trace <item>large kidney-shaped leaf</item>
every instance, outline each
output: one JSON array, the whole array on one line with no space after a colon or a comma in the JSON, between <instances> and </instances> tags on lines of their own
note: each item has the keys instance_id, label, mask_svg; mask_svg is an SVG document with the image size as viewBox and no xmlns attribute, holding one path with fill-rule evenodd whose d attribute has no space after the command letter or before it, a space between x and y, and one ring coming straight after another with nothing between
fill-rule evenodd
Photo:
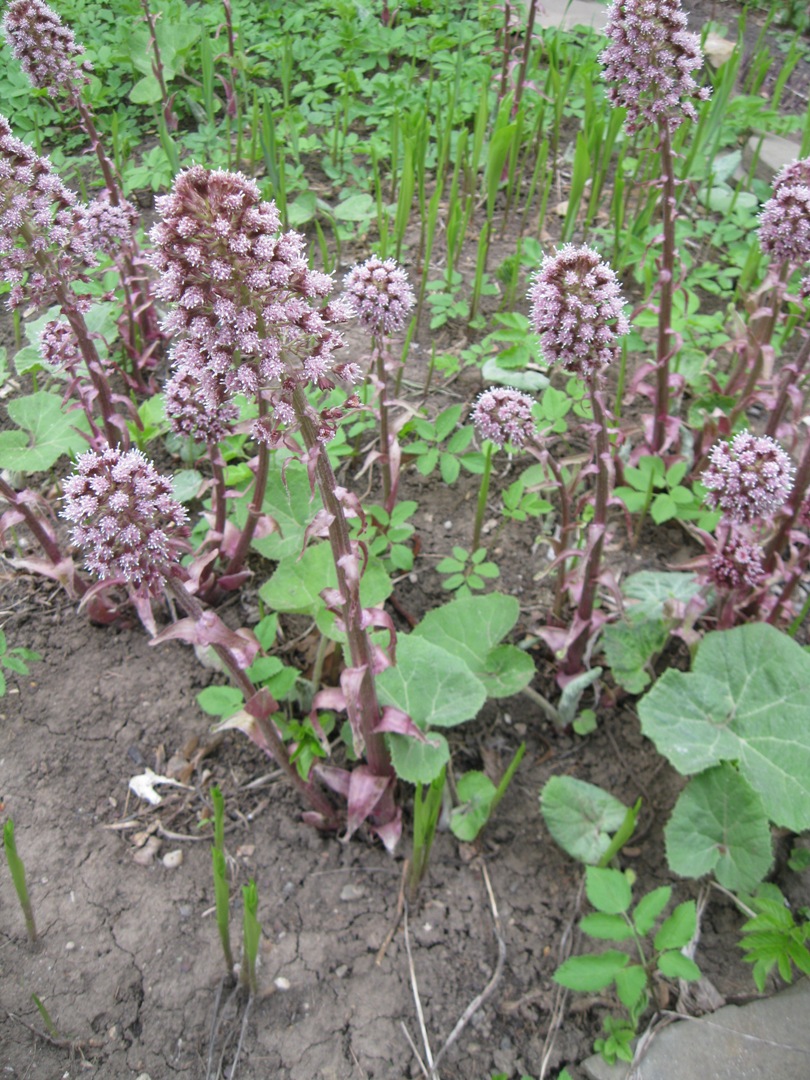
<instances>
[{"instance_id":1,"label":"large kidney-shaped leaf","mask_svg":"<svg viewBox=\"0 0 810 1080\"><path fill-rule=\"evenodd\" d=\"M472 718L476 715L486 700L486 691L481 681L474 676L464 662L441 648L411 633L398 640L396 666L386 669L376 679L381 703L395 706L410 716L423 731L433 727L452 727Z\"/></svg>"},{"instance_id":2,"label":"large kidney-shaped leaf","mask_svg":"<svg viewBox=\"0 0 810 1080\"><path fill-rule=\"evenodd\" d=\"M501 594L492 594L457 599L427 613L411 635L436 645L462 660L485 687L489 697L505 697L518 693L530 682L535 670L533 662L527 654L513 646L499 644L515 625L519 614L519 604L515 598Z\"/></svg>"},{"instance_id":3,"label":"large kidney-shaped leaf","mask_svg":"<svg viewBox=\"0 0 810 1080\"><path fill-rule=\"evenodd\" d=\"M424 743L408 736L393 734L387 736L392 762L397 775L400 779L413 784L429 784L438 777L442 769L450 759L449 746L444 736L437 732L431 732Z\"/></svg>"},{"instance_id":4,"label":"large kidney-shaped leaf","mask_svg":"<svg viewBox=\"0 0 810 1080\"><path fill-rule=\"evenodd\" d=\"M309 546L300 558L291 556L282 559L273 575L259 590L260 598L273 609L282 612L305 614L315 617L326 608L320 594L326 588L336 588L337 580L331 548L327 541ZM374 607L383 603L390 593L392 587L390 579L378 560L370 558L360 583L361 604L365 607Z\"/></svg>"},{"instance_id":5,"label":"large kidney-shaped leaf","mask_svg":"<svg viewBox=\"0 0 810 1080\"><path fill-rule=\"evenodd\" d=\"M262 511L271 516L278 526L277 530L253 541L252 547L267 559L278 561L289 556L297 556L303 548L306 529L322 504L319 495L312 495L305 466L296 460L288 461L285 469L282 452L276 452L268 479ZM248 501L246 497L242 514L246 519Z\"/></svg>"},{"instance_id":6,"label":"large kidney-shaped leaf","mask_svg":"<svg viewBox=\"0 0 810 1080\"><path fill-rule=\"evenodd\" d=\"M707 771L692 779L680 795L665 832L668 863L673 871L685 877L699 877L712 871L720 883L734 892L753 889L762 881L772 862L770 826L761 799L732 765L725 763Z\"/></svg>"},{"instance_id":7,"label":"large kidney-shaped leaf","mask_svg":"<svg viewBox=\"0 0 810 1080\"><path fill-rule=\"evenodd\" d=\"M810 825L810 657L794 640L767 624L754 624L708 634L701 644L691 673L669 670L638 704L642 729L679 772L685 775L698 773L724 761L736 762L742 775L761 798L770 820L799 833Z\"/></svg>"},{"instance_id":8,"label":"large kidney-shaped leaf","mask_svg":"<svg viewBox=\"0 0 810 1080\"><path fill-rule=\"evenodd\" d=\"M0 467L22 472L37 472L47 470L64 454L71 454L87 448L87 442L79 432L89 432L89 427L83 414L79 412L64 413L59 395L40 391L33 394L11 400L7 407L9 417L22 431L0 431Z\"/></svg>"},{"instance_id":9,"label":"large kidney-shaped leaf","mask_svg":"<svg viewBox=\"0 0 810 1080\"><path fill-rule=\"evenodd\" d=\"M572 857L587 864L597 864L608 849L612 835L621 827L627 814L627 809L618 799L595 785L567 776L554 776L547 781L541 794L541 812L552 837Z\"/></svg>"}]
</instances>

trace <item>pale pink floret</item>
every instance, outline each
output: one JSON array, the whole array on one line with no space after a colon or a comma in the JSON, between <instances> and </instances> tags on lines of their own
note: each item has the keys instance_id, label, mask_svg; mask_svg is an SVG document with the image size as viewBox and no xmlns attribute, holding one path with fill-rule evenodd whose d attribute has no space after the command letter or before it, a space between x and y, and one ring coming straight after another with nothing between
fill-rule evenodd
<instances>
[{"instance_id":1,"label":"pale pink floret","mask_svg":"<svg viewBox=\"0 0 810 1080\"><path fill-rule=\"evenodd\" d=\"M619 283L614 271L604 262L596 251L586 246L576 247L569 244L555 255L545 257L540 269L532 280L529 296L531 307L530 320L534 330L540 336L544 358L548 364L558 363L567 370L590 382L599 381L606 367L619 355L618 338L629 330Z\"/></svg>"},{"instance_id":2,"label":"pale pink floret","mask_svg":"<svg viewBox=\"0 0 810 1080\"><path fill-rule=\"evenodd\" d=\"M492 387L481 393L474 404L470 417L481 439L489 439L500 448L507 442L516 447L521 447L536 438L536 427L532 414L532 408L534 401L530 396L512 388Z\"/></svg>"},{"instance_id":3,"label":"pale pink floret","mask_svg":"<svg viewBox=\"0 0 810 1080\"><path fill-rule=\"evenodd\" d=\"M773 184L773 197L764 204L760 219L759 239L762 251L781 263L785 261L793 267L801 267L810 261L810 158L805 158L784 167L775 178Z\"/></svg>"},{"instance_id":4,"label":"pale pink floret","mask_svg":"<svg viewBox=\"0 0 810 1080\"><path fill-rule=\"evenodd\" d=\"M607 84L608 99L614 107L623 106L627 111L626 129L631 133L645 124L656 126L663 122L671 132L687 118L698 119L694 101L708 100L710 88L699 88L691 73L702 66L703 58L698 37L686 31L687 19L678 0L614 0L608 11L608 21L605 32L611 42L599 57Z\"/></svg>"},{"instance_id":5,"label":"pale pink floret","mask_svg":"<svg viewBox=\"0 0 810 1080\"><path fill-rule=\"evenodd\" d=\"M139 451L108 448L103 452L90 451L78 457L75 471L64 483L64 505L61 516L73 523L72 541L84 550L86 567L102 580L123 578L139 596L158 596L182 549L178 539L188 534L186 511L173 496L171 482L157 472L152 463Z\"/></svg>"},{"instance_id":6,"label":"pale pink floret","mask_svg":"<svg viewBox=\"0 0 810 1080\"><path fill-rule=\"evenodd\" d=\"M771 516L783 506L792 489L794 468L788 454L770 436L756 436L748 432L741 432L730 442L718 442L710 451L709 464L702 476L702 482L708 490L705 501L711 509L719 509L726 520L740 525Z\"/></svg>"},{"instance_id":7,"label":"pale pink floret","mask_svg":"<svg viewBox=\"0 0 810 1080\"><path fill-rule=\"evenodd\" d=\"M373 256L363 263L354 266L344 278L344 287L349 297L356 307L361 324L373 335L386 335L396 333L404 329L411 311L415 304L415 297L408 280L406 272L392 259L382 260L377 256Z\"/></svg>"},{"instance_id":8,"label":"pale pink floret","mask_svg":"<svg viewBox=\"0 0 810 1080\"><path fill-rule=\"evenodd\" d=\"M2 28L11 50L33 85L47 90L52 97L65 94L72 104L77 100L82 86L89 81L87 73L93 70L89 61L80 59L85 50L76 42L72 31L63 25L60 16L41 0L15 0L9 6L3 19Z\"/></svg>"},{"instance_id":9,"label":"pale pink floret","mask_svg":"<svg viewBox=\"0 0 810 1080\"><path fill-rule=\"evenodd\" d=\"M39 344L40 355L45 363L53 369L63 369L71 375L75 376L82 359L77 340L68 322L62 319L50 320L44 327L40 335Z\"/></svg>"}]
</instances>

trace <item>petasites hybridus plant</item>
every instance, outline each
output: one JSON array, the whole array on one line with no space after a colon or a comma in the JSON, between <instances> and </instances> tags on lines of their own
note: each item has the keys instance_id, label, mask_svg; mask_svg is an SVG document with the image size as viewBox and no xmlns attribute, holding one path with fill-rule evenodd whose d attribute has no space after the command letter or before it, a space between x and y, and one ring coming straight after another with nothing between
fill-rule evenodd
<instances>
[{"instance_id":1,"label":"petasites hybridus plant","mask_svg":"<svg viewBox=\"0 0 810 1080\"><path fill-rule=\"evenodd\" d=\"M358 501L337 484L325 447L346 409L357 404L352 396L342 408L315 409L306 392L333 390L338 380L351 384L363 374L356 364L337 362L335 354L345 343L338 329L354 312L346 299L331 299L332 277L309 268L303 237L294 232L283 232L275 203L262 201L257 185L242 174L194 167L179 174L170 193L156 201L161 218L149 234L155 249L150 261L160 275L155 294L171 305L162 328L174 339L171 352L176 377L214 413L243 394L256 409L249 432L258 445L255 479L245 525L231 551L220 584L233 585L243 579L243 563L262 516L272 447L282 446L303 458L312 484L318 486L324 506L310 526L309 535L329 536L338 585L323 594L347 635L350 663L341 676L341 689L316 698L316 707L342 707L348 714L357 755L367 759L350 773L323 769L320 774L348 800L347 834L367 819L389 847L395 844L401 828L401 814L394 802L394 775L383 731L408 729L407 716L379 707L374 676L394 658L372 643L367 630L378 624L394 629L385 612L363 608L360 598L361 558L349 535L347 513L360 513ZM226 496L221 487L215 494L218 506ZM299 431L305 451L290 433ZM168 405L180 404L174 392Z\"/></svg>"},{"instance_id":2,"label":"petasites hybridus plant","mask_svg":"<svg viewBox=\"0 0 810 1080\"><path fill-rule=\"evenodd\" d=\"M594 610L607 522L607 508L612 482L612 468L607 409L602 388L605 370L619 355L619 338L629 330L619 283L614 272L595 250L587 246L566 245L554 255L547 255L532 281L529 293L531 325L540 337L543 359L581 377L587 387L592 410L597 475L593 517L589 527L581 581L577 589L577 608L570 627L565 630L546 628L541 633L562 660L560 677L566 680L580 673L588 646L600 624Z\"/></svg>"},{"instance_id":3,"label":"petasites hybridus plant","mask_svg":"<svg viewBox=\"0 0 810 1080\"><path fill-rule=\"evenodd\" d=\"M678 347L672 328L675 275L675 242L676 184L672 146L672 134L686 119L697 120L696 102L707 100L711 89L698 87L691 73L702 66L703 60L698 38L686 31L687 21L679 0L615 0L608 11L608 21L605 32L610 42L599 58L604 70L608 99L613 106L626 108L626 128L631 134L647 126L657 129L662 193L661 204L663 235L658 284L658 335L654 387L651 394L655 412L646 435L652 451L657 454L676 440L679 428L677 417L669 417L670 361Z\"/></svg>"}]
</instances>

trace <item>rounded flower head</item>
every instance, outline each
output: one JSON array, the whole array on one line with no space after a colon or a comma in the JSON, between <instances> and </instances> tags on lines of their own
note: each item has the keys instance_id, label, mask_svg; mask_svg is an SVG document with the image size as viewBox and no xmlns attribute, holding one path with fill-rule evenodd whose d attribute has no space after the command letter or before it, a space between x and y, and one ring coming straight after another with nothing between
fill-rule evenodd
<instances>
[{"instance_id":1,"label":"rounded flower head","mask_svg":"<svg viewBox=\"0 0 810 1080\"><path fill-rule=\"evenodd\" d=\"M702 482L707 489L706 503L711 509L720 509L726 519L738 524L745 524L771 515L781 508L791 492L793 477L793 466L787 453L770 436L755 436L747 431L735 436L731 442L718 442L709 453L709 465L702 475Z\"/></svg>"},{"instance_id":2,"label":"rounded flower head","mask_svg":"<svg viewBox=\"0 0 810 1080\"><path fill-rule=\"evenodd\" d=\"M805 158L783 168L777 175L773 184L773 197L764 204L760 219L759 239L763 252L780 262L786 261L796 268L810 262L810 158Z\"/></svg>"},{"instance_id":3,"label":"rounded flower head","mask_svg":"<svg viewBox=\"0 0 810 1080\"><path fill-rule=\"evenodd\" d=\"M84 51L76 42L72 31L63 25L60 16L41 0L15 0L8 7L2 23L3 30L13 54L20 64L34 87L46 89L52 97L65 93L72 102L78 99L81 86L89 81L86 73L93 69L89 61L78 61Z\"/></svg>"},{"instance_id":4,"label":"rounded flower head","mask_svg":"<svg viewBox=\"0 0 810 1080\"><path fill-rule=\"evenodd\" d=\"M208 394L214 379L227 399L239 394L254 396L270 386L284 385L290 393L299 384L310 383L325 389L332 386L331 374L339 374L332 354L345 343L333 325L347 321L353 313L349 305L339 300L325 302L334 285L330 276L309 269L303 237L293 232L280 233L280 217L274 203L261 200L257 185L241 174L195 166L177 175L171 193L155 200L162 219L149 234L155 249L149 262L162 274L154 293L174 308L163 323L166 333L183 335L173 354L176 368L188 370Z\"/></svg>"},{"instance_id":5,"label":"rounded flower head","mask_svg":"<svg viewBox=\"0 0 810 1080\"><path fill-rule=\"evenodd\" d=\"M569 244L555 255L545 257L541 267L533 279L529 293L531 326L540 337L545 360L550 364L557 363L588 381L599 379L603 371L618 355L618 337L628 332L629 326L623 310L623 301L618 280L614 272L593 249L586 246L576 247Z\"/></svg>"},{"instance_id":6,"label":"rounded flower head","mask_svg":"<svg viewBox=\"0 0 810 1080\"><path fill-rule=\"evenodd\" d=\"M75 471L64 484L65 499L61 516L74 523L71 536L75 544L84 550L86 566L101 579L125 579L140 596L157 596L162 589L172 564L177 561L179 545L177 538L186 534L186 511L173 496L170 481L158 473L150 461L140 451L109 448L102 452L90 451L79 456Z\"/></svg>"},{"instance_id":7,"label":"rounded flower head","mask_svg":"<svg viewBox=\"0 0 810 1080\"><path fill-rule=\"evenodd\" d=\"M360 321L366 330L375 335L392 334L404 329L410 310L415 306L415 298L405 271L392 259L382 260L377 256L373 256L365 262L354 266L344 279L344 287L357 308Z\"/></svg>"},{"instance_id":8,"label":"rounded flower head","mask_svg":"<svg viewBox=\"0 0 810 1080\"><path fill-rule=\"evenodd\" d=\"M672 132L686 117L697 120L694 100L707 100L711 89L698 87L690 72L702 67L703 59L698 37L686 31L687 21L679 0L614 0L608 11L608 21L605 32L611 42L599 57L608 84L607 93L611 105L627 108L626 129L632 133L644 124L657 125L663 121Z\"/></svg>"},{"instance_id":9,"label":"rounded flower head","mask_svg":"<svg viewBox=\"0 0 810 1080\"><path fill-rule=\"evenodd\" d=\"M733 530L727 538L725 544L711 556L709 564L709 577L714 585L724 591L733 591L741 587L755 588L763 582L765 577L763 562L763 552L761 546Z\"/></svg>"},{"instance_id":10,"label":"rounded flower head","mask_svg":"<svg viewBox=\"0 0 810 1080\"><path fill-rule=\"evenodd\" d=\"M536 437L536 427L532 414L533 398L513 388L492 387L480 394L473 407L471 417L476 430L481 438L490 440L500 449L507 441L517 447L521 447Z\"/></svg>"}]
</instances>

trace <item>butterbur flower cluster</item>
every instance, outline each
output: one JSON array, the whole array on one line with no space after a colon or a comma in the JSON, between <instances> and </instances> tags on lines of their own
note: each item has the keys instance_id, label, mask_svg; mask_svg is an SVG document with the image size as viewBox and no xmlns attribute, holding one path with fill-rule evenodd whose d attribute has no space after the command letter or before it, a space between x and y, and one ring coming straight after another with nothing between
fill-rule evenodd
<instances>
[{"instance_id":1,"label":"butterbur flower cluster","mask_svg":"<svg viewBox=\"0 0 810 1080\"><path fill-rule=\"evenodd\" d=\"M399 332L405 327L410 312L415 305L415 298L405 271L392 259L382 260L377 256L373 256L363 263L354 266L344 278L344 288L356 307L360 322L367 331L374 335L389 335Z\"/></svg>"},{"instance_id":2,"label":"butterbur flower cluster","mask_svg":"<svg viewBox=\"0 0 810 1080\"><path fill-rule=\"evenodd\" d=\"M167 382L164 389L166 413L169 419L171 429L175 432L206 443L217 443L233 432L233 423L238 417L238 409L234 404L221 401L213 408L201 399L197 382L189 373L181 368Z\"/></svg>"},{"instance_id":3,"label":"butterbur flower cluster","mask_svg":"<svg viewBox=\"0 0 810 1080\"><path fill-rule=\"evenodd\" d=\"M711 509L719 509L726 520L738 525L744 525L771 515L783 506L791 491L794 471L792 463L786 452L770 436L756 436L747 431L734 436L732 442L718 442L710 451L709 464L702 476L702 482L707 489L706 502Z\"/></svg>"},{"instance_id":4,"label":"butterbur flower cluster","mask_svg":"<svg viewBox=\"0 0 810 1080\"><path fill-rule=\"evenodd\" d=\"M756 588L764 581L763 551L760 545L733 529L726 538L722 546L711 555L708 567L708 576L712 583L721 590L732 592L745 587Z\"/></svg>"},{"instance_id":5,"label":"butterbur flower cluster","mask_svg":"<svg viewBox=\"0 0 810 1080\"><path fill-rule=\"evenodd\" d=\"M470 417L481 439L489 439L500 449L507 441L516 447L522 447L536 437L536 427L532 414L533 398L513 388L492 387L481 393L474 404Z\"/></svg>"},{"instance_id":6,"label":"butterbur flower cluster","mask_svg":"<svg viewBox=\"0 0 810 1080\"><path fill-rule=\"evenodd\" d=\"M123 579L141 596L158 596L181 549L180 538L187 534L185 510L173 496L170 481L158 473L150 461L139 451L108 448L102 452L90 451L78 456L75 472L65 481L62 517L73 523L72 541L84 550L86 567L102 580Z\"/></svg>"},{"instance_id":7,"label":"butterbur flower cluster","mask_svg":"<svg viewBox=\"0 0 810 1080\"><path fill-rule=\"evenodd\" d=\"M599 381L605 368L618 357L618 338L628 332L629 324L623 309L624 303L616 274L591 247L567 244L557 254L545 257L540 269L533 278L528 296L531 304L530 320L533 328L540 337L545 360L550 364L558 363L564 368L591 383Z\"/></svg>"},{"instance_id":8,"label":"butterbur flower cluster","mask_svg":"<svg viewBox=\"0 0 810 1080\"><path fill-rule=\"evenodd\" d=\"M64 370L72 376L76 376L77 370L83 359L75 336L67 320L56 319L48 322L42 330L39 341L39 351L44 362L50 367L56 370Z\"/></svg>"},{"instance_id":9,"label":"butterbur flower cluster","mask_svg":"<svg viewBox=\"0 0 810 1080\"><path fill-rule=\"evenodd\" d=\"M95 265L96 257L88 238L85 209L53 170L50 162L14 136L6 118L0 115L0 277L12 285L8 298L9 307L14 308L27 301L38 307L52 302L53 292L67 283L86 280L86 271Z\"/></svg>"},{"instance_id":10,"label":"butterbur flower cluster","mask_svg":"<svg viewBox=\"0 0 810 1080\"><path fill-rule=\"evenodd\" d=\"M138 220L138 213L135 207L126 200L116 205L110 202L109 192L105 191L86 206L85 222L89 243L95 251L101 251L113 259L122 251L132 243L133 232Z\"/></svg>"},{"instance_id":11,"label":"butterbur flower cluster","mask_svg":"<svg viewBox=\"0 0 810 1080\"><path fill-rule=\"evenodd\" d=\"M182 370L198 383L207 408L215 409L238 393L253 397L262 394L268 399L273 388L289 396L298 384L313 384L324 389L334 386L333 375L353 381L362 375L357 365L336 365L333 355L345 342L334 326L348 320L354 312L345 300L326 301L334 285L331 276L308 268L303 237L294 232L280 233L281 221L274 203L261 200L257 185L242 174L194 166L178 175L171 193L155 200L162 219L149 233L155 250L149 261L162 274L154 295L174 306L162 325L169 335L183 335L172 352L176 370Z\"/></svg>"},{"instance_id":12,"label":"butterbur flower cluster","mask_svg":"<svg viewBox=\"0 0 810 1080\"><path fill-rule=\"evenodd\" d=\"M626 129L631 133L644 124L657 125L663 122L671 133L686 119L698 119L694 102L709 99L710 88L699 88L691 73L704 64L698 36L686 31L687 19L681 8L680 0L614 0L608 11L608 21L605 32L611 42L599 57L608 84L607 93L611 105L625 107L627 111Z\"/></svg>"},{"instance_id":13,"label":"butterbur flower cluster","mask_svg":"<svg viewBox=\"0 0 810 1080\"><path fill-rule=\"evenodd\" d=\"M76 42L72 31L64 25L58 14L41 0L15 0L8 8L2 22L3 31L13 54L34 86L46 90L54 98L64 93L72 104L77 100L82 86L89 81L87 74L93 67L88 61L80 59L85 51Z\"/></svg>"},{"instance_id":14,"label":"butterbur flower cluster","mask_svg":"<svg viewBox=\"0 0 810 1080\"><path fill-rule=\"evenodd\" d=\"M777 175L773 184L773 197L764 204L760 220L759 239L763 252L779 262L786 262L792 267L801 267L810 262L810 158L806 158L787 165ZM802 284L802 292L810 292L810 276Z\"/></svg>"}]
</instances>

